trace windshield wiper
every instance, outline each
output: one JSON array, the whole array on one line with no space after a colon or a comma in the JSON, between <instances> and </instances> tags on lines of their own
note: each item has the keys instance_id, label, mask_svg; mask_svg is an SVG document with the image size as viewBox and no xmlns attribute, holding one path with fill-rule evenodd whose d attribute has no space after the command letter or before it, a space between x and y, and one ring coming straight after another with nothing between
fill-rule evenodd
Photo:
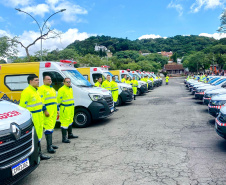
<instances>
[{"instance_id":1,"label":"windshield wiper","mask_svg":"<svg viewBox=\"0 0 226 185\"><path fill-rule=\"evenodd\" d=\"M93 87L90 85L91 86L86 85L78 85L76 86L83 87Z\"/></svg>"}]
</instances>

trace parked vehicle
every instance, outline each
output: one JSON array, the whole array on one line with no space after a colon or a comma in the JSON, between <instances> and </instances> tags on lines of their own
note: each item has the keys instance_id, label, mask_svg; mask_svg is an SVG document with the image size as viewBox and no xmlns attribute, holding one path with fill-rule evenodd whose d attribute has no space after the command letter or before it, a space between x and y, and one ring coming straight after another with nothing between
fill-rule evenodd
<instances>
[{"instance_id":1,"label":"parked vehicle","mask_svg":"<svg viewBox=\"0 0 226 185\"><path fill-rule=\"evenodd\" d=\"M30 174L32 171L36 169L40 162L38 140L35 129L33 125L31 115L29 111L15 104L8 101L0 100L0 185L6 185L13 184L19 181L23 178Z\"/></svg>"},{"instance_id":2,"label":"parked vehicle","mask_svg":"<svg viewBox=\"0 0 226 185\"><path fill-rule=\"evenodd\" d=\"M213 96L208 106L209 114L210 114L215 117L217 117L219 113L221 108L225 106L226 102L226 94L222 94L214 96Z\"/></svg>"},{"instance_id":3,"label":"parked vehicle","mask_svg":"<svg viewBox=\"0 0 226 185\"><path fill-rule=\"evenodd\" d=\"M219 114L215 120L215 129L218 135L225 139L226 139L226 107L222 107L220 110Z\"/></svg>"},{"instance_id":4,"label":"parked vehicle","mask_svg":"<svg viewBox=\"0 0 226 185\"><path fill-rule=\"evenodd\" d=\"M87 127L91 122L93 120L104 118L106 118L112 114L114 110L112 97L110 91L99 88L93 88L89 81L83 77L74 66L73 61L63 60L60 62L38 62L22 63L2 64L0 72L0 88L4 93L0 98L7 100L10 100L15 103L19 103L20 97L22 90L28 86L27 80L28 74L36 74L40 79L39 83L40 87L43 83L43 75L47 74L51 76L52 80L52 85L56 91L63 85L63 79L67 77L71 78L74 95L75 103L75 110L74 123L76 127Z\"/></svg>"},{"instance_id":5,"label":"parked vehicle","mask_svg":"<svg viewBox=\"0 0 226 185\"><path fill-rule=\"evenodd\" d=\"M204 92L203 103L206 105L208 105L212 97L218 95L222 94L226 94L226 89L224 88L220 88L218 89L211 90L207 90Z\"/></svg>"},{"instance_id":6,"label":"parked vehicle","mask_svg":"<svg viewBox=\"0 0 226 185\"><path fill-rule=\"evenodd\" d=\"M107 75L110 75L112 81L112 78L113 74L109 71L107 67L101 66L103 67L99 67L81 68L77 68L77 69L83 76L87 78L92 85L94 85L97 81L100 76L103 80L103 81L106 79ZM121 105L127 102L131 102L133 99L133 90L131 85L124 83L119 82L121 81L116 80L117 84L118 82L119 91L119 95L117 104L120 105Z\"/></svg>"}]
</instances>

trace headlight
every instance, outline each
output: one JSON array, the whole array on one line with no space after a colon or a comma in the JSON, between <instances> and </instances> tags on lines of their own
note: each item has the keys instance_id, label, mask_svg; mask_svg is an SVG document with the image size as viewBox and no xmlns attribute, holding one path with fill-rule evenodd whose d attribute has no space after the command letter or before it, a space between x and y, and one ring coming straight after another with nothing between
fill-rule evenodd
<instances>
[{"instance_id":1,"label":"headlight","mask_svg":"<svg viewBox=\"0 0 226 185\"><path fill-rule=\"evenodd\" d=\"M89 94L90 97L92 101L97 101L103 99L103 95L99 94Z\"/></svg>"},{"instance_id":2,"label":"headlight","mask_svg":"<svg viewBox=\"0 0 226 185\"><path fill-rule=\"evenodd\" d=\"M127 91L129 89L126 87L120 87L122 91Z\"/></svg>"},{"instance_id":3,"label":"headlight","mask_svg":"<svg viewBox=\"0 0 226 185\"><path fill-rule=\"evenodd\" d=\"M215 106L216 104L216 106L220 106L226 104L226 100L213 100L212 99L211 104Z\"/></svg>"},{"instance_id":4,"label":"headlight","mask_svg":"<svg viewBox=\"0 0 226 185\"><path fill-rule=\"evenodd\" d=\"M204 89L197 89L197 92L204 92L206 90Z\"/></svg>"}]
</instances>

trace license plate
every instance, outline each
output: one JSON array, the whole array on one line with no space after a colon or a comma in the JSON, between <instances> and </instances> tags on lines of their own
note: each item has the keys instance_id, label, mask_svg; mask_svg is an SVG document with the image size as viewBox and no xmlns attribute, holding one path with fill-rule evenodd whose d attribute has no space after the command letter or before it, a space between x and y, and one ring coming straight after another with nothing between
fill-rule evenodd
<instances>
[{"instance_id":1,"label":"license plate","mask_svg":"<svg viewBox=\"0 0 226 185\"><path fill-rule=\"evenodd\" d=\"M12 167L12 176L14 176L25 169L30 166L29 159L28 158L18 164Z\"/></svg>"},{"instance_id":2,"label":"license plate","mask_svg":"<svg viewBox=\"0 0 226 185\"><path fill-rule=\"evenodd\" d=\"M112 113L114 111L114 107L112 107L111 110Z\"/></svg>"}]
</instances>

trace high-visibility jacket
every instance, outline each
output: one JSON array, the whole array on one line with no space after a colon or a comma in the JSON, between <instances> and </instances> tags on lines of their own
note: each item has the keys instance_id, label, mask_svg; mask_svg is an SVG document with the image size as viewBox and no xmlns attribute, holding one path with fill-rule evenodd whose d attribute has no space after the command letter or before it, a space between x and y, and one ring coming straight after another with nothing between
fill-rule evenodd
<instances>
[{"instance_id":1,"label":"high-visibility jacket","mask_svg":"<svg viewBox=\"0 0 226 185\"><path fill-rule=\"evenodd\" d=\"M111 81L110 83L111 87L112 97L113 97L113 101L116 103L118 99L118 85L115 81Z\"/></svg>"},{"instance_id":2,"label":"high-visibility jacket","mask_svg":"<svg viewBox=\"0 0 226 185\"><path fill-rule=\"evenodd\" d=\"M138 81L136 80L131 80L133 90L133 94L136 95L137 93Z\"/></svg>"},{"instance_id":3,"label":"high-visibility jacket","mask_svg":"<svg viewBox=\"0 0 226 185\"><path fill-rule=\"evenodd\" d=\"M131 81L130 80L126 80L126 82L124 83L131 85Z\"/></svg>"},{"instance_id":4,"label":"high-visibility jacket","mask_svg":"<svg viewBox=\"0 0 226 185\"><path fill-rule=\"evenodd\" d=\"M72 87L68 87L64 85L58 90L57 101L59 105L60 103L60 117L61 127L65 129L67 129L71 124L72 126L74 115L74 100Z\"/></svg>"},{"instance_id":5,"label":"high-visibility jacket","mask_svg":"<svg viewBox=\"0 0 226 185\"><path fill-rule=\"evenodd\" d=\"M49 117L46 117L44 114L44 124L45 134L48 134L53 132L56 123L57 115L57 101L56 92L54 88L52 86L42 85L42 86L38 88L38 90L41 96L42 100L43 103L47 110L49 114Z\"/></svg>"},{"instance_id":6,"label":"high-visibility jacket","mask_svg":"<svg viewBox=\"0 0 226 185\"><path fill-rule=\"evenodd\" d=\"M96 87L101 87L101 83L98 81L93 85Z\"/></svg>"},{"instance_id":7,"label":"high-visibility jacket","mask_svg":"<svg viewBox=\"0 0 226 185\"><path fill-rule=\"evenodd\" d=\"M111 91L111 86L110 81L106 80L102 83L102 86L101 87L106 89L110 91Z\"/></svg>"},{"instance_id":8,"label":"high-visibility jacket","mask_svg":"<svg viewBox=\"0 0 226 185\"><path fill-rule=\"evenodd\" d=\"M121 81L122 83L126 83L126 79L124 77Z\"/></svg>"},{"instance_id":9,"label":"high-visibility jacket","mask_svg":"<svg viewBox=\"0 0 226 185\"><path fill-rule=\"evenodd\" d=\"M203 76L200 76L200 80L201 82L205 80L205 75L201 75Z\"/></svg>"},{"instance_id":10,"label":"high-visibility jacket","mask_svg":"<svg viewBox=\"0 0 226 185\"><path fill-rule=\"evenodd\" d=\"M189 74L186 80L188 81L190 78Z\"/></svg>"},{"instance_id":11,"label":"high-visibility jacket","mask_svg":"<svg viewBox=\"0 0 226 185\"><path fill-rule=\"evenodd\" d=\"M148 78L143 78L142 82L143 81L147 83L147 89L148 87Z\"/></svg>"},{"instance_id":12,"label":"high-visibility jacket","mask_svg":"<svg viewBox=\"0 0 226 185\"><path fill-rule=\"evenodd\" d=\"M32 120L35 127L36 131L39 141L42 139L43 129L44 121L44 117L43 110L45 110L45 108L43 105L41 97L37 89L30 85L22 91L21 96L20 103L19 105L27 109L31 112L32 116Z\"/></svg>"},{"instance_id":13,"label":"high-visibility jacket","mask_svg":"<svg viewBox=\"0 0 226 185\"><path fill-rule=\"evenodd\" d=\"M168 84L169 81L169 76L165 76L167 77L165 79Z\"/></svg>"}]
</instances>

